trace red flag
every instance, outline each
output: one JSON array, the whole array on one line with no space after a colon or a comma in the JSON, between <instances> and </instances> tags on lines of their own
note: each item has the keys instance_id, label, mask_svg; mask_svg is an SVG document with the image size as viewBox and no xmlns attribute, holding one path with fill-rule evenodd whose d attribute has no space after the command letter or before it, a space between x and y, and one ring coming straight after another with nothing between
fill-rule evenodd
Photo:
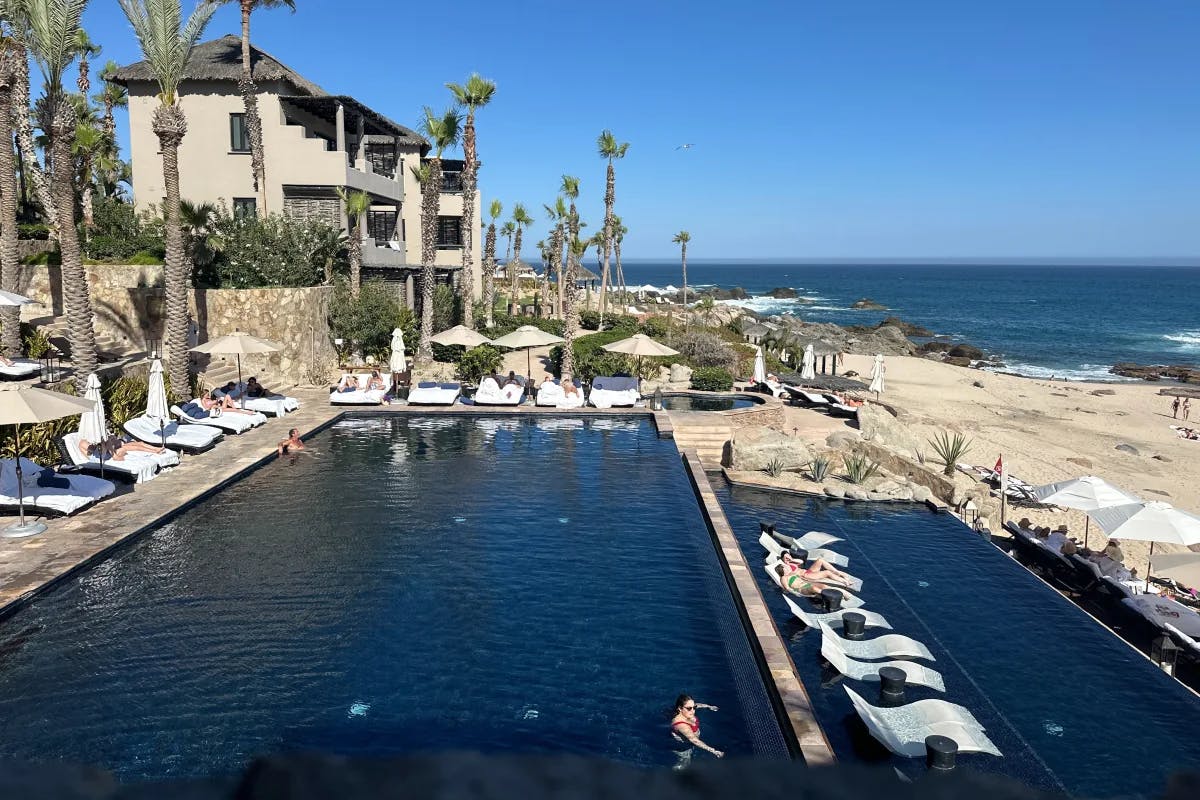
<instances>
[{"instance_id":1,"label":"red flag","mask_svg":"<svg viewBox=\"0 0 1200 800\"><path fill-rule=\"evenodd\" d=\"M994 471L997 475L1001 475L1004 471L1002 459L1002 454L998 459L994 467Z\"/></svg>"}]
</instances>

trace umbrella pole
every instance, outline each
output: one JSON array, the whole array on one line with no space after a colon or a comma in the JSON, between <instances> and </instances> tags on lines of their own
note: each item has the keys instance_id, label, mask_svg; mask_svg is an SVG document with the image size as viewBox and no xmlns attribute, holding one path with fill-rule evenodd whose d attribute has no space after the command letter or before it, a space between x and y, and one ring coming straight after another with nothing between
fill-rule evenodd
<instances>
[{"instance_id":1,"label":"umbrella pole","mask_svg":"<svg viewBox=\"0 0 1200 800\"><path fill-rule=\"evenodd\" d=\"M242 383L242 372L240 360L240 352L236 356L237 360L238 374L238 386L240 387ZM240 396L241 406L243 411L245 408L245 393L243 389Z\"/></svg>"},{"instance_id":2,"label":"umbrella pole","mask_svg":"<svg viewBox=\"0 0 1200 800\"><path fill-rule=\"evenodd\" d=\"M1146 593L1150 594L1150 572L1151 568L1150 564L1154 550L1154 543L1152 540L1148 557L1146 574L1144 579L1146 586Z\"/></svg>"},{"instance_id":3,"label":"umbrella pole","mask_svg":"<svg viewBox=\"0 0 1200 800\"><path fill-rule=\"evenodd\" d=\"M1090 523L1090 516L1085 513L1085 551L1090 549L1089 545L1090 541L1089 539Z\"/></svg>"},{"instance_id":4,"label":"umbrella pole","mask_svg":"<svg viewBox=\"0 0 1200 800\"><path fill-rule=\"evenodd\" d=\"M23 529L26 525L23 503L23 491L22 470L20 462L21 455L20 440L20 423L15 425L15 469L17 481L18 495L19 527Z\"/></svg>"}]
</instances>

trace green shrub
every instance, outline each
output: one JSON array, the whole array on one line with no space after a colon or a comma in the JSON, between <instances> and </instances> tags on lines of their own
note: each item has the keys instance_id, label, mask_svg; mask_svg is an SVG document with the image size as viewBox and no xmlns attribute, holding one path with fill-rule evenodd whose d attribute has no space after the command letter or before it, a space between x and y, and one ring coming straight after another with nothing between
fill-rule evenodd
<instances>
[{"instance_id":1,"label":"green shrub","mask_svg":"<svg viewBox=\"0 0 1200 800\"><path fill-rule=\"evenodd\" d=\"M96 199L94 206L95 224L82 244L83 256L88 259L106 263L128 263L136 254L144 252L156 255L161 260L147 263L160 263L165 251L164 237L162 220L150 214L139 215L132 204L111 197Z\"/></svg>"},{"instance_id":2,"label":"green shrub","mask_svg":"<svg viewBox=\"0 0 1200 800\"><path fill-rule=\"evenodd\" d=\"M459 318L459 300L451 286L444 284L439 284L434 288L433 307L433 331L442 331L454 326Z\"/></svg>"},{"instance_id":3,"label":"green shrub","mask_svg":"<svg viewBox=\"0 0 1200 800\"><path fill-rule=\"evenodd\" d=\"M657 316L647 318L640 326L640 332L652 338L659 339L664 337L668 334L670 327L669 321L664 317Z\"/></svg>"},{"instance_id":4,"label":"green shrub","mask_svg":"<svg viewBox=\"0 0 1200 800\"><path fill-rule=\"evenodd\" d=\"M390 352L392 330L398 327L404 331L406 351L414 352L418 345L414 314L401 303L395 288L380 281L369 281L361 286L358 298L352 297L347 280L338 278L330 304L330 329L334 338L342 338L366 355L386 360Z\"/></svg>"},{"instance_id":5,"label":"green shrub","mask_svg":"<svg viewBox=\"0 0 1200 800\"><path fill-rule=\"evenodd\" d=\"M220 242L220 250L214 262L218 285L200 288L305 287L321 284L324 280L327 267L337 272L343 272L340 239L329 223L313 220L288 218L280 214L271 214L264 218L252 217L237 219L222 207L212 225L214 239ZM331 258L335 265L329 267Z\"/></svg>"},{"instance_id":6,"label":"green shrub","mask_svg":"<svg viewBox=\"0 0 1200 800\"><path fill-rule=\"evenodd\" d=\"M953 475L956 465L966 454L970 449L972 441L961 434L955 434L952 438L948 432L943 432L928 441L943 465L943 473L948 476Z\"/></svg>"},{"instance_id":7,"label":"green shrub","mask_svg":"<svg viewBox=\"0 0 1200 800\"><path fill-rule=\"evenodd\" d=\"M733 377L727 370L717 367L703 367L694 369L691 381L692 389L706 391L730 391L733 386Z\"/></svg>"},{"instance_id":8,"label":"green shrub","mask_svg":"<svg viewBox=\"0 0 1200 800\"><path fill-rule=\"evenodd\" d=\"M832 465L830 459L818 456L808 463L809 474L812 480L817 483L824 483L830 473Z\"/></svg>"},{"instance_id":9,"label":"green shrub","mask_svg":"<svg viewBox=\"0 0 1200 800\"><path fill-rule=\"evenodd\" d=\"M766 466L763 471L770 477L775 478L780 476L784 471L784 462L780 459L776 458L771 460Z\"/></svg>"},{"instance_id":10,"label":"green shrub","mask_svg":"<svg viewBox=\"0 0 1200 800\"><path fill-rule=\"evenodd\" d=\"M484 333L490 338L498 338L514 331L519 327L526 325L530 325L557 336L564 336L565 323L561 320L538 317L530 317L518 315L510 315L506 313L495 313L494 318L494 324L492 328L485 328L485 319L482 314L476 314L476 329Z\"/></svg>"},{"instance_id":11,"label":"green shrub","mask_svg":"<svg viewBox=\"0 0 1200 800\"><path fill-rule=\"evenodd\" d=\"M856 454L844 456L844 467L847 480L855 484L862 484L878 473L880 467L878 463L870 461L866 456Z\"/></svg>"},{"instance_id":12,"label":"green shrub","mask_svg":"<svg viewBox=\"0 0 1200 800\"><path fill-rule=\"evenodd\" d=\"M50 265L57 266L61 265L61 253L57 249L50 251L45 251L23 257L20 262L25 265L44 266Z\"/></svg>"},{"instance_id":13,"label":"green shrub","mask_svg":"<svg viewBox=\"0 0 1200 800\"><path fill-rule=\"evenodd\" d=\"M739 359L737 353L719 337L712 333L701 331L691 331L675 337L671 346L679 352L678 360L694 368L716 367L731 372L736 371Z\"/></svg>"},{"instance_id":14,"label":"green shrub","mask_svg":"<svg viewBox=\"0 0 1200 800\"><path fill-rule=\"evenodd\" d=\"M18 232L19 239L26 240L48 240L49 236L49 227L41 223L18 223Z\"/></svg>"},{"instance_id":15,"label":"green shrub","mask_svg":"<svg viewBox=\"0 0 1200 800\"><path fill-rule=\"evenodd\" d=\"M42 329L29 328L24 334L23 339L25 352L28 358L33 359L39 359L51 349L52 345L47 334Z\"/></svg>"},{"instance_id":16,"label":"green shrub","mask_svg":"<svg viewBox=\"0 0 1200 800\"><path fill-rule=\"evenodd\" d=\"M139 251L129 258L126 263L130 265L160 265L164 263L164 256L150 251Z\"/></svg>"},{"instance_id":17,"label":"green shrub","mask_svg":"<svg viewBox=\"0 0 1200 800\"><path fill-rule=\"evenodd\" d=\"M574 346L575 379L590 380L597 376L607 376L621 373L633 374L631 359L624 355L604 350L602 346L626 338L631 334L629 330L612 330L585 336L575 339ZM562 344L551 349L549 359L551 370L556 377L561 377Z\"/></svg>"},{"instance_id":18,"label":"green shrub","mask_svg":"<svg viewBox=\"0 0 1200 800\"><path fill-rule=\"evenodd\" d=\"M628 335L637 332L639 323L636 317L611 313L605 313L604 318L604 330L626 330ZM582 328L589 330L600 330L600 314L598 310L586 309L580 312L580 323Z\"/></svg>"},{"instance_id":19,"label":"green shrub","mask_svg":"<svg viewBox=\"0 0 1200 800\"><path fill-rule=\"evenodd\" d=\"M503 355L500 350L489 345L481 345L464 352L458 362L456 373L460 380L477 383L486 375L496 373L500 368L503 362Z\"/></svg>"}]
</instances>

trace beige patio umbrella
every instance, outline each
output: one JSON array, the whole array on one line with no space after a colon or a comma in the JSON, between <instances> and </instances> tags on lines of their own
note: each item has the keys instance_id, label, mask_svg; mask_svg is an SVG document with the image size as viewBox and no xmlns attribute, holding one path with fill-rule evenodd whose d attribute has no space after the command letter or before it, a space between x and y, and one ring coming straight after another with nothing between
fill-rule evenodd
<instances>
[{"instance_id":1,"label":"beige patio umbrella","mask_svg":"<svg viewBox=\"0 0 1200 800\"><path fill-rule=\"evenodd\" d=\"M19 518L18 522L6 527L2 535L7 538L19 538L37 534L47 530L44 523L26 521L24 513L20 437L20 425L25 424L35 424L92 411L94 406L93 401L57 392L34 388L0 391L0 425L14 425L16 430L15 443L15 469L17 485Z\"/></svg>"},{"instance_id":2,"label":"beige patio umbrella","mask_svg":"<svg viewBox=\"0 0 1200 800\"><path fill-rule=\"evenodd\" d=\"M191 352L211 354L235 355L237 359L238 375L238 384L242 382L241 360L242 355L275 353L282 349L280 345L236 330L234 333L219 337L192 348ZM244 392L240 401L244 409Z\"/></svg>"},{"instance_id":3,"label":"beige patio umbrella","mask_svg":"<svg viewBox=\"0 0 1200 800\"><path fill-rule=\"evenodd\" d=\"M462 325L457 325L431 337L430 342L445 346L460 346L471 348L490 343L492 341L482 334L472 329Z\"/></svg>"},{"instance_id":4,"label":"beige patio umbrella","mask_svg":"<svg viewBox=\"0 0 1200 800\"><path fill-rule=\"evenodd\" d=\"M1170 578L1189 588L1200 588L1200 553L1189 553L1169 553L1153 556L1150 560L1150 565L1159 577Z\"/></svg>"},{"instance_id":5,"label":"beige patio umbrella","mask_svg":"<svg viewBox=\"0 0 1200 800\"><path fill-rule=\"evenodd\" d=\"M644 334L639 333L625 339L601 346L606 351L642 357L663 357L677 355L678 351L656 341Z\"/></svg>"},{"instance_id":6,"label":"beige patio umbrella","mask_svg":"<svg viewBox=\"0 0 1200 800\"><path fill-rule=\"evenodd\" d=\"M493 340L491 344L498 347L527 350L527 377L531 378L531 357L529 348L545 346L564 342L562 338L531 325L523 325L511 333ZM528 382L532 385L532 379Z\"/></svg>"}]
</instances>

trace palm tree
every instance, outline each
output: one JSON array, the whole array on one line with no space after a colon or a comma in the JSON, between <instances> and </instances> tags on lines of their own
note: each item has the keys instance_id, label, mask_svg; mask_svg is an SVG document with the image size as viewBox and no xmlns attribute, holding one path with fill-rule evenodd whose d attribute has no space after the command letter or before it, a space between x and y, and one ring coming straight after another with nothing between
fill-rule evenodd
<instances>
[{"instance_id":1,"label":"palm tree","mask_svg":"<svg viewBox=\"0 0 1200 800\"><path fill-rule=\"evenodd\" d=\"M562 319L563 277L563 261L562 252L564 240L564 227L566 223L567 209L564 198L560 194L553 205L543 205L548 217L555 224L551 231L545 257L545 276L547 281L552 270L556 277L556 291L554 309L554 315L558 318Z\"/></svg>"},{"instance_id":2,"label":"palm tree","mask_svg":"<svg viewBox=\"0 0 1200 800\"><path fill-rule=\"evenodd\" d=\"M86 273L83 268L78 232L75 226L75 185L72 155L77 119L75 105L67 100L62 81L65 69L74 57L73 45L87 0L25 0L21 5L26 15L30 35L29 44L45 78L45 96L50 138L50 162L60 166L51 177L50 195L57 217L64 305L72 362L76 375L83 376L95 371L98 363L93 323L93 316Z\"/></svg>"},{"instance_id":3,"label":"palm tree","mask_svg":"<svg viewBox=\"0 0 1200 800\"><path fill-rule=\"evenodd\" d=\"M672 242L681 245L682 279L682 292L683 310L685 330L687 326L687 264L686 259L687 245L690 240L690 234L686 231L681 231L673 236Z\"/></svg>"},{"instance_id":4,"label":"palm tree","mask_svg":"<svg viewBox=\"0 0 1200 800\"><path fill-rule=\"evenodd\" d=\"M601 323L605 312L609 278L609 260L612 247L614 206L615 200L615 176L614 161L625 157L630 143L618 143L612 131L605 129L597 139L597 147L600 156L608 161L607 170L605 201L605 220L603 232L603 263L601 271L600 307Z\"/></svg>"},{"instance_id":5,"label":"palm tree","mask_svg":"<svg viewBox=\"0 0 1200 800\"><path fill-rule=\"evenodd\" d=\"M357 297L361 287L363 224L366 219L371 203L369 195L361 190L351 192L339 187L337 192L345 208L349 231L349 245L350 289L352 297Z\"/></svg>"},{"instance_id":6,"label":"palm tree","mask_svg":"<svg viewBox=\"0 0 1200 800\"><path fill-rule=\"evenodd\" d=\"M19 274L17 213L18 207L18 189L13 144L13 113L0 113L0 289L14 293L18 291ZM12 41L5 41L0 48L0 109L13 109L13 90L18 70L17 59L23 58L23 48L12 46ZM21 355L20 321L19 306L2 306L0 316L0 348L10 359Z\"/></svg>"},{"instance_id":7,"label":"palm tree","mask_svg":"<svg viewBox=\"0 0 1200 800\"><path fill-rule=\"evenodd\" d=\"M476 145L475 112L490 102L496 90L496 84L474 72L463 85L452 83L447 84L457 102L467 109L463 134L464 162L461 177L463 196L463 221L462 276L460 288L462 294L463 324L473 328L474 304L473 250L475 233L474 224L478 164Z\"/></svg>"},{"instance_id":8,"label":"palm tree","mask_svg":"<svg viewBox=\"0 0 1200 800\"><path fill-rule=\"evenodd\" d=\"M615 261L615 284L618 288L619 293L623 298L626 293L626 287L621 254L621 245L625 234L628 233L628 229L619 216L614 215L613 246Z\"/></svg>"},{"instance_id":9,"label":"palm tree","mask_svg":"<svg viewBox=\"0 0 1200 800\"><path fill-rule=\"evenodd\" d=\"M515 227L515 233L513 239L513 260L514 266L510 271L512 283L512 293L510 299L510 314L515 315L519 313L519 268L523 229L534 222L533 218L529 215L523 204L518 203L513 206L512 221Z\"/></svg>"},{"instance_id":10,"label":"palm tree","mask_svg":"<svg viewBox=\"0 0 1200 800\"><path fill-rule=\"evenodd\" d=\"M82 27L76 33L73 45L73 50L78 59L78 77L76 82L80 94L85 98L89 95L91 85L90 78L90 60L100 55L102 51L101 47L90 40L89 34Z\"/></svg>"},{"instance_id":11,"label":"palm tree","mask_svg":"<svg viewBox=\"0 0 1200 800\"><path fill-rule=\"evenodd\" d=\"M211 274L211 269L215 262L217 254L221 251L223 243L215 230L215 224L219 216L219 210L214 204L206 202L197 204L186 200L181 200L180 205L181 226L185 245L185 256L188 262L187 271L193 278L194 284L201 288L217 285L218 276ZM202 280L200 276L205 276L208 280Z\"/></svg>"},{"instance_id":12,"label":"palm tree","mask_svg":"<svg viewBox=\"0 0 1200 800\"><path fill-rule=\"evenodd\" d=\"M114 149L113 144L102 129L96 125L95 120L79 115L76 127L75 138L72 150L78 164L79 172L82 219L85 236L88 230L94 226L94 197L95 191L94 166L105 152Z\"/></svg>"},{"instance_id":13,"label":"palm tree","mask_svg":"<svg viewBox=\"0 0 1200 800\"><path fill-rule=\"evenodd\" d=\"M101 71L100 76L104 81L104 88L93 96L93 101L104 107L102 122L105 131L115 142L116 130L115 119L113 114L115 107L128 107L128 93L126 89L112 80L119 68L116 62L109 60Z\"/></svg>"},{"instance_id":14,"label":"palm tree","mask_svg":"<svg viewBox=\"0 0 1200 800\"><path fill-rule=\"evenodd\" d=\"M188 351L188 296L192 281L189 273L180 216L180 195L179 148L187 130L186 116L179 104L179 88L190 52L217 8L216 3L206 2L197 6L184 24L180 0L118 0L135 33L146 60L159 86L159 105L152 116L152 129L158 138L163 159L165 194L165 245L166 345L170 381L176 392L183 392L190 385Z\"/></svg>"},{"instance_id":15,"label":"palm tree","mask_svg":"<svg viewBox=\"0 0 1200 800\"><path fill-rule=\"evenodd\" d=\"M38 160L33 133L32 116L24 110L30 108L31 93L30 89L29 52L36 49L31 21L34 14L34 6L45 5L44 0L9 0L3 7L4 15L11 28L11 35L5 44L15 49L17 70L13 85L13 105L16 130L17 156L23 184L27 178L32 185L46 223L54 240L58 238L58 214L50 183L49 175ZM61 12L61 3L53 3L54 7ZM39 17L45 17L44 9L39 11ZM63 70L69 61L64 61ZM61 85L61 72L58 80Z\"/></svg>"},{"instance_id":16,"label":"palm tree","mask_svg":"<svg viewBox=\"0 0 1200 800\"><path fill-rule=\"evenodd\" d=\"M506 221L500 229L499 234L507 239L506 250L506 263L512 259L512 239L516 230L514 223L511 221Z\"/></svg>"},{"instance_id":17,"label":"palm tree","mask_svg":"<svg viewBox=\"0 0 1200 800\"><path fill-rule=\"evenodd\" d=\"M264 216L267 211L267 198L261 122L257 102L257 87L253 80L251 56L250 22L252 12L257 8L269 9L285 6L295 12L295 0L208 0L209 2L236 3L241 7L241 48L242 74L238 85L244 100L246 127L251 150L251 161L254 189L259 195L258 207Z\"/></svg>"},{"instance_id":18,"label":"palm tree","mask_svg":"<svg viewBox=\"0 0 1200 800\"><path fill-rule=\"evenodd\" d=\"M490 221L485 239L483 273L483 299L485 314L485 326L490 329L494 324L494 309L495 293L494 280L495 266L496 222L503 210L502 203L497 199L493 199L490 204L489 211Z\"/></svg>"},{"instance_id":19,"label":"palm tree","mask_svg":"<svg viewBox=\"0 0 1200 800\"><path fill-rule=\"evenodd\" d=\"M568 297L567 311L565 316L560 376L563 381L574 378L573 345L578 333L580 321L579 307L575 299L577 291L575 284L575 265L579 264L585 253L589 243L574 236L567 246L568 272L567 299ZM573 227L577 226L579 220L575 219L571 223Z\"/></svg>"},{"instance_id":20,"label":"palm tree","mask_svg":"<svg viewBox=\"0 0 1200 800\"><path fill-rule=\"evenodd\" d=\"M561 313L565 325L569 324L573 308L577 328L578 322L578 309L574 308L577 298L575 265L580 262L571 258L570 245L579 236L579 220L576 208L576 201L579 195L579 178L563 174L560 191L568 204L568 208L564 231L565 263L565 271L563 291L563 306Z\"/></svg>"},{"instance_id":21,"label":"palm tree","mask_svg":"<svg viewBox=\"0 0 1200 800\"><path fill-rule=\"evenodd\" d=\"M432 143L434 154L428 161L428 175L423 187L422 220L422 301L420 339L417 360L426 365L432 362L432 344L429 340L433 334L433 300L436 277L437 229L440 198L442 187L442 166L441 161L444 150L456 144L460 135L462 116L456 108L448 109L439 116L426 106L419 130Z\"/></svg>"}]
</instances>

